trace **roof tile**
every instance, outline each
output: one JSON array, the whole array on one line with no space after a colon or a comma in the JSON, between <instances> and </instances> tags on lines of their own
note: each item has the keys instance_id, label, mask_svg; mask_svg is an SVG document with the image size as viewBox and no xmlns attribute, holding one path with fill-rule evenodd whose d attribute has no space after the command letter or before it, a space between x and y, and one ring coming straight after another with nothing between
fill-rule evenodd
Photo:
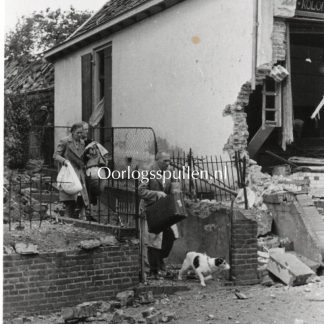
<instances>
[{"instance_id":1,"label":"roof tile","mask_svg":"<svg viewBox=\"0 0 324 324\"><path fill-rule=\"evenodd\" d=\"M95 14L82 26L74 33L70 39L75 38L89 31L98 27L99 26L103 25L117 17L141 5L150 1L151 0L110 0Z\"/></svg>"}]
</instances>

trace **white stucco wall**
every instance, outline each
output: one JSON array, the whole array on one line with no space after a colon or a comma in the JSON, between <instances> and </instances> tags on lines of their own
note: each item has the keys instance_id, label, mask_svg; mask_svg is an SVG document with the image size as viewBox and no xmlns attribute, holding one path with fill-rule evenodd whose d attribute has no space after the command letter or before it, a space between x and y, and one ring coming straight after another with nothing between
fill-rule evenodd
<instances>
[{"instance_id":1,"label":"white stucco wall","mask_svg":"<svg viewBox=\"0 0 324 324\"><path fill-rule=\"evenodd\" d=\"M119 32L103 42L112 41L113 80L112 84L113 126L152 126L157 135L168 140L170 144L179 146L187 150L191 147L196 154L222 154L222 149L233 128L232 117L222 117L223 108L228 104L234 103L242 84L251 79L252 50L253 0L232 1L224 0L187 0L167 10ZM88 52L99 44L92 45L56 62L55 121L56 125L69 124L81 119L81 55Z\"/></svg>"},{"instance_id":2,"label":"white stucco wall","mask_svg":"<svg viewBox=\"0 0 324 324\"><path fill-rule=\"evenodd\" d=\"M73 123L81 121L82 112L81 107L81 57L73 55L59 61L55 65L55 90L54 101L55 109L54 118L56 126L71 126ZM59 139L69 134L68 128L58 128L55 132L55 143L57 143Z\"/></svg>"}]
</instances>

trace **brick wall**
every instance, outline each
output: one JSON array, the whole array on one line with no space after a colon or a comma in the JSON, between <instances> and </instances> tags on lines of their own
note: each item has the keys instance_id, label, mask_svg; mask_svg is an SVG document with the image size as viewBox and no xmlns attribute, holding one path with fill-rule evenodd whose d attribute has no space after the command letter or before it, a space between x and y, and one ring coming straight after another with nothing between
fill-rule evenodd
<instances>
[{"instance_id":1,"label":"brick wall","mask_svg":"<svg viewBox=\"0 0 324 324\"><path fill-rule=\"evenodd\" d=\"M317 197L324 197L324 172L317 172L317 169L316 172L296 172L290 176L292 179L301 180L309 180L309 191L310 196Z\"/></svg>"},{"instance_id":2,"label":"brick wall","mask_svg":"<svg viewBox=\"0 0 324 324\"><path fill-rule=\"evenodd\" d=\"M242 86L239 92L235 103L227 105L224 110L223 116L231 115L234 122L233 132L228 139L223 149L228 152L232 157L235 151L245 152L247 147L247 142L249 134L246 119L247 114L246 107L249 102L249 98L252 92L250 80L244 84ZM272 61L257 67L256 74L256 85L261 85L270 72L273 64L279 61L284 61L286 58L286 36L287 26L284 20L276 18L274 21L272 36L272 49L273 53Z\"/></svg>"},{"instance_id":3,"label":"brick wall","mask_svg":"<svg viewBox=\"0 0 324 324\"><path fill-rule=\"evenodd\" d=\"M232 224L231 249L232 247L231 256L231 275L235 282L235 284L244 285L256 284L260 281L257 276L257 268L258 264L257 259L257 223L255 220L255 215L250 210L234 210Z\"/></svg>"},{"instance_id":4,"label":"brick wall","mask_svg":"<svg viewBox=\"0 0 324 324\"><path fill-rule=\"evenodd\" d=\"M284 21L280 19L274 19L273 31L272 36L273 61L274 62L280 61L284 61L286 58L286 35L287 27L285 21Z\"/></svg>"},{"instance_id":5,"label":"brick wall","mask_svg":"<svg viewBox=\"0 0 324 324\"><path fill-rule=\"evenodd\" d=\"M234 151L246 152L247 145L247 141L249 136L248 127L246 118L247 118L246 106L249 104L250 95L252 94L251 82L247 82L243 84L238 94L236 102L234 104L230 104L226 106L223 112L223 116L232 116L234 124L233 127L233 132L228 139L223 149L228 152L230 156L234 156ZM256 85L262 85L267 75L269 75L271 68L271 64L265 64L257 68L256 75Z\"/></svg>"},{"instance_id":6,"label":"brick wall","mask_svg":"<svg viewBox=\"0 0 324 324\"><path fill-rule=\"evenodd\" d=\"M100 300L114 296L117 292L129 287L135 286L139 280L139 264L138 260L139 246L124 244L116 246L106 246L87 251L83 250L70 251L32 255L5 255L3 259L3 312L5 316L9 315L47 313L57 311L66 306L72 306L85 301Z\"/></svg>"}]
</instances>

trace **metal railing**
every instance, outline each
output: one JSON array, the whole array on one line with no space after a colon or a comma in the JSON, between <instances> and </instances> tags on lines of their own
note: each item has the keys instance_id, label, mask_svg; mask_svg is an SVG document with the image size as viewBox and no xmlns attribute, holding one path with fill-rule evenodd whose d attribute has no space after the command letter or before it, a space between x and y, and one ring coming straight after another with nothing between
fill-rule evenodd
<instances>
[{"instance_id":1,"label":"metal railing","mask_svg":"<svg viewBox=\"0 0 324 324\"><path fill-rule=\"evenodd\" d=\"M240 186L239 179L238 167L241 163L240 158L227 161L222 159L222 157L210 156L194 156L191 149L188 154L184 153L175 155L171 155L171 165L178 173L182 173L181 176L184 180L182 182L182 190L187 193L192 197L196 197L200 199L214 199L222 201L227 200L231 200L237 195L237 191Z\"/></svg>"},{"instance_id":2,"label":"metal railing","mask_svg":"<svg viewBox=\"0 0 324 324\"><path fill-rule=\"evenodd\" d=\"M148 127L115 127L111 128L99 127L94 128L90 128L88 138L96 141L103 145L108 150L112 168L117 168L121 169L128 165L132 167L144 165L149 160L153 160L157 150L156 136L152 128ZM29 146L26 159L36 159L43 160L46 167L54 167L54 162L52 157L55 150L55 143L57 144L60 139L70 135L70 126L43 126L41 127L33 127L29 134Z\"/></svg>"},{"instance_id":3,"label":"metal railing","mask_svg":"<svg viewBox=\"0 0 324 324\"><path fill-rule=\"evenodd\" d=\"M18 170L12 171L7 175L4 187L4 222L9 224L9 231L13 223L18 224L22 229L22 224L28 222L31 226L33 222L39 222L39 227L45 219L57 219L61 216L65 216L65 207L63 202L60 202L56 179L57 175L53 169L43 169L33 175L29 175L26 171ZM136 229L137 224L139 200L138 193L138 180L125 178L121 179L98 179L98 185L104 182L104 189L102 193L97 196L97 204L88 209L84 220L125 228Z\"/></svg>"}]
</instances>

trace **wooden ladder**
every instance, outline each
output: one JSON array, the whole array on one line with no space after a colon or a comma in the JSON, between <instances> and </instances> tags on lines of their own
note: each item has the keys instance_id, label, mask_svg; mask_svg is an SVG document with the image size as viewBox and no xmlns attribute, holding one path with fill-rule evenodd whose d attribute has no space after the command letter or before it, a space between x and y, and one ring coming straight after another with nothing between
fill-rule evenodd
<instances>
[{"instance_id":1,"label":"wooden ladder","mask_svg":"<svg viewBox=\"0 0 324 324\"><path fill-rule=\"evenodd\" d=\"M273 131L275 127L281 127L282 123L282 95L281 84L276 82L272 78L267 78L264 82L263 86L262 95L262 125L253 137L248 145L247 149L251 158L253 158Z\"/></svg>"},{"instance_id":2,"label":"wooden ladder","mask_svg":"<svg viewBox=\"0 0 324 324\"><path fill-rule=\"evenodd\" d=\"M276 82L268 77L263 84L262 99L262 127L264 130L267 126L270 127L282 127L282 95L281 84Z\"/></svg>"}]
</instances>

